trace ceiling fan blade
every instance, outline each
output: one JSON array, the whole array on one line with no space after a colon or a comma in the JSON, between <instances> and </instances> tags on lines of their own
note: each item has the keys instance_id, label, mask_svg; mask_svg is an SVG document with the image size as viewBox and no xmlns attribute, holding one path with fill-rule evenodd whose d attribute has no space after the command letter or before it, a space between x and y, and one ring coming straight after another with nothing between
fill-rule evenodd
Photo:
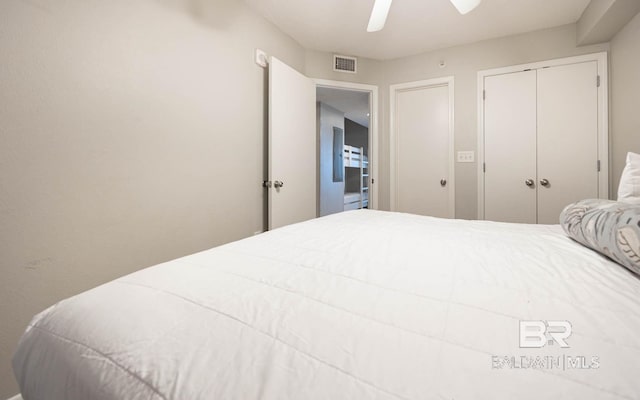
<instances>
[{"instance_id":1,"label":"ceiling fan blade","mask_svg":"<svg viewBox=\"0 0 640 400\"><path fill-rule=\"evenodd\" d=\"M384 27L391 4L393 0L375 0L375 1L370 18L367 29L368 32L373 32L380 31Z\"/></svg>"},{"instance_id":2,"label":"ceiling fan blade","mask_svg":"<svg viewBox=\"0 0 640 400\"><path fill-rule=\"evenodd\" d=\"M452 4L456 7L459 12L464 15L465 14L471 11L475 8L480 4L481 0L450 0Z\"/></svg>"}]
</instances>

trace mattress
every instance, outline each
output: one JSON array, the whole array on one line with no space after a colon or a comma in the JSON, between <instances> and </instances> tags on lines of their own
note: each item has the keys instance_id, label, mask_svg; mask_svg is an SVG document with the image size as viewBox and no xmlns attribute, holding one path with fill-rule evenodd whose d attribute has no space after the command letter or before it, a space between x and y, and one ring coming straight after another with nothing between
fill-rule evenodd
<instances>
[{"instance_id":1,"label":"mattress","mask_svg":"<svg viewBox=\"0 0 640 400\"><path fill-rule=\"evenodd\" d=\"M23 336L12 362L23 395L27 400L148 399L516 399L637 399L640 392L640 280L626 269L566 238L559 227L441 219L360 209L300 223L141 270L61 302L34 317ZM537 342L535 328L544 325L543 343Z\"/></svg>"}]
</instances>

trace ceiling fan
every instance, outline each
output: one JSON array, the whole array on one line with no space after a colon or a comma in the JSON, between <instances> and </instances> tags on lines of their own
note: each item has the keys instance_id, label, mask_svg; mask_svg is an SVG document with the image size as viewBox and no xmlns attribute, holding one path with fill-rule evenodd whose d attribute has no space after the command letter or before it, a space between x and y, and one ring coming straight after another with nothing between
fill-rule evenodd
<instances>
[{"instance_id":1,"label":"ceiling fan","mask_svg":"<svg viewBox=\"0 0 640 400\"><path fill-rule=\"evenodd\" d=\"M368 32L374 32L379 31L384 27L391 4L393 0L375 0L367 29ZM451 2L461 14L465 14L477 7L482 0L450 0Z\"/></svg>"}]
</instances>

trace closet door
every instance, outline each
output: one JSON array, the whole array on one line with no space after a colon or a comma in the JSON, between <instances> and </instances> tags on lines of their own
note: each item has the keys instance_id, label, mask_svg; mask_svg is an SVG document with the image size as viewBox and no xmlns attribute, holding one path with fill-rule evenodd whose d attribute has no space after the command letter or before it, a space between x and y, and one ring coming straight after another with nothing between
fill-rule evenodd
<instances>
[{"instance_id":1,"label":"closet door","mask_svg":"<svg viewBox=\"0 0 640 400\"><path fill-rule=\"evenodd\" d=\"M534 70L485 77L484 85L485 91L484 114L484 156L486 167L484 175L484 211L486 220L525 223L536 223L536 71Z\"/></svg>"},{"instance_id":2,"label":"closet door","mask_svg":"<svg viewBox=\"0 0 640 400\"><path fill-rule=\"evenodd\" d=\"M445 218L453 217L450 194L451 187L449 167L450 147L449 148L450 130L449 85L435 85L397 91L395 96L396 174L395 191L396 201L395 211Z\"/></svg>"},{"instance_id":3,"label":"closet door","mask_svg":"<svg viewBox=\"0 0 640 400\"><path fill-rule=\"evenodd\" d=\"M557 224L560 213L565 206L577 200L598 197L598 178L597 161L598 157L597 128L598 120L597 61L574 64L538 69L537 123L538 127L537 141L538 163L538 224Z\"/></svg>"}]
</instances>

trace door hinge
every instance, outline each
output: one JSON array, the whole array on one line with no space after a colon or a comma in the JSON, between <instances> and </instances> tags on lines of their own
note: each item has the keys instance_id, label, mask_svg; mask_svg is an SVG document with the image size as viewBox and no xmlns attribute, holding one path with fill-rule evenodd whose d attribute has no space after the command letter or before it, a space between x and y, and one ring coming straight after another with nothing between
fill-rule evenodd
<instances>
[{"instance_id":1,"label":"door hinge","mask_svg":"<svg viewBox=\"0 0 640 400\"><path fill-rule=\"evenodd\" d=\"M482 166L483 170L483 173L486 173L486 163L483 162Z\"/></svg>"},{"instance_id":2,"label":"door hinge","mask_svg":"<svg viewBox=\"0 0 640 400\"><path fill-rule=\"evenodd\" d=\"M599 74L597 77L597 87L600 87L601 83L601 79Z\"/></svg>"},{"instance_id":3,"label":"door hinge","mask_svg":"<svg viewBox=\"0 0 640 400\"><path fill-rule=\"evenodd\" d=\"M375 179L373 177L371 180L372 185L373 184L375 183Z\"/></svg>"},{"instance_id":4,"label":"door hinge","mask_svg":"<svg viewBox=\"0 0 640 400\"><path fill-rule=\"evenodd\" d=\"M600 172L601 170L601 161L599 160L597 160L597 171Z\"/></svg>"},{"instance_id":5,"label":"door hinge","mask_svg":"<svg viewBox=\"0 0 640 400\"><path fill-rule=\"evenodd\" d=\"M482 96L484 101L486 98L486 90L483 90L483 95Z\"/></svg>"}]
</instances>

